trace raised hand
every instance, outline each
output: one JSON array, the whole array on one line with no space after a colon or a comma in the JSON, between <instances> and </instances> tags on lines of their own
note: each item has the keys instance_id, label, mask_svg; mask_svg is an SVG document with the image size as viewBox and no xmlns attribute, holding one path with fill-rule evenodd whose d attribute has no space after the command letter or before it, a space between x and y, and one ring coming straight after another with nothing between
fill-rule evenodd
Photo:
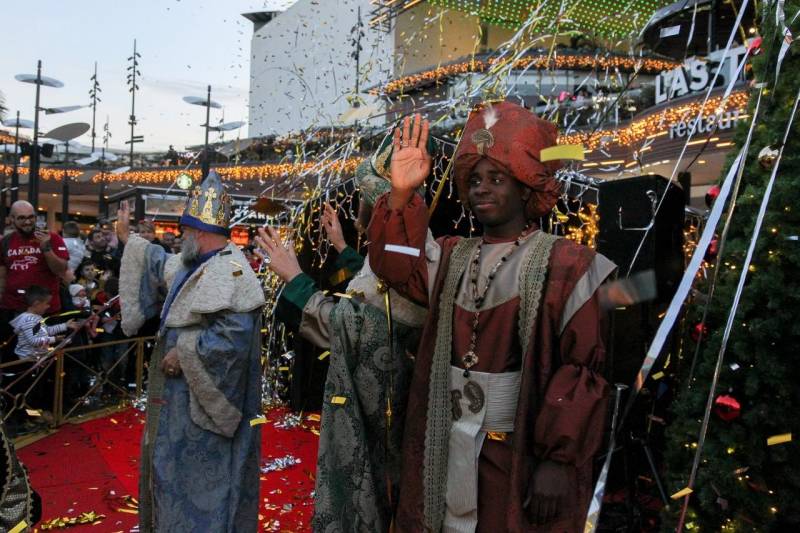
<instances>
[{"instance_id":1,"label":"raised hand","mask_svg":"<svg viewBox=\"0 0 800 533\"><path fill-rule=\"evenodd\" d=\"M332 246L340 253L347 245L344 237L342 227L339 221L337 213L330 204L326 203L323 206L323 211L321 221L323 230L330 241Z\"/></svg>"},{"instance_id":2,"label":"raised hand","mask_svg":"<svg viewBox=\"0 0 800 533\"><path fill-rule=\"evenodd\" d=\"M396 128L393 137L393 149L390 169L392 189L390 200L392 207L401 207L396 204L400 201L404 204L424 182L431 170L432 164L432 159L426 148L429 135L429 122L418 114L414 116L413 125L410 116L404 119L402 128Z\"/></svg>"},{"instance_id":3,"label":"raised hand","mask_svg":"<svg viewBox=\"0 0 800 533\"><path fill-rule=\"evenodd\" d=\"M263 249L266 253L256 249L255 253L263 259L271 270L287 283L302 272L292 245L284 246L281 241L278 231L270 227L265 228L258 228L255 240L259 247Z\"/></svg>"},{"instance_id":4,"label":"raised hand","mask_svg":"<svg viewBox=\"0 0 800 533\"><path fill-rule=\"evenodd\" d=\"M130 234L130 207L127 200L120 201L120 204L117 213L116 230L116 234L120 242L124 244L126 243Z\"/></svg>"}]
</instances>

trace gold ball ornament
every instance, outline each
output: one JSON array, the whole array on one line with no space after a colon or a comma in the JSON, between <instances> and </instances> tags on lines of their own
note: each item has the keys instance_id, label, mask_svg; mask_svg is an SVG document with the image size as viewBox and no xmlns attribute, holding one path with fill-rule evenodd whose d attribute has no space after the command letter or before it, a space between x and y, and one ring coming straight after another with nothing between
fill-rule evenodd
<instances>
[{"instance_id":1,"label":"gold ball ornament","mask_svg":"<svg viewBox=\"0 0 800 533\"><path fill-rule=\"evenodd\" d=\"M773 167L777 159L780 151L769 146L766 146L759 151L758 157L759 165L766 170L771 170Z\"/></svg>"}]
</instances>

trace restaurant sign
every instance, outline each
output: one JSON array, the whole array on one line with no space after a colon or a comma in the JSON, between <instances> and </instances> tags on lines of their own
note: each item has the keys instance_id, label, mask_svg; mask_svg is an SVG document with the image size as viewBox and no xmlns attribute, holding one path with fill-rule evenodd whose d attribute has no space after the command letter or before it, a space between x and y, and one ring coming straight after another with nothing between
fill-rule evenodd
<instances>
[{"instance_id":1,"label":"restaurant sign","mask_svg":"<svg viewBox=\"0 0 800 533\"><path fill-rule=\"evenodd\" d=\"M724 50L713 52L704 58L692 57L687 59L684 64L671 70L660 73L655 79L655 103L659 104L675 98L706 90L713 79L716 72L719 71L715 86L726 86L737 75L741 61L745 58L746 49L743 45L729 50L728 54L723 54Z\"/></svg>"}]
</instances>

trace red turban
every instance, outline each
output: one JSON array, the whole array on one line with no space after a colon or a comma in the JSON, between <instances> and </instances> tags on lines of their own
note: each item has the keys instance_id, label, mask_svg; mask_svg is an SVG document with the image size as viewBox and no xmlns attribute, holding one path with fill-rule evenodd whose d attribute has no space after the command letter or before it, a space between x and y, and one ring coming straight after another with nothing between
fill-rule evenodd
<instances>
[{"instance_id":1,"label":"red turban","mask_svg":"<svg viewBox=\"0 0 800 533\"><path fill-rule=\"evenodd\" d=\"M509 174L534 191L526 205L526 218L531 219L542 217L550 212L559 198L560 187L553 175L561 165L559 161L540 162L540 150L556 145L557 129L555 125L537 117L527 109L510 102L484 105L472 112L465 126L461 141L455 155L453 171L461 202L468 207L468 176L477 163L485 157Z\"/></svg>"}]
</instances>

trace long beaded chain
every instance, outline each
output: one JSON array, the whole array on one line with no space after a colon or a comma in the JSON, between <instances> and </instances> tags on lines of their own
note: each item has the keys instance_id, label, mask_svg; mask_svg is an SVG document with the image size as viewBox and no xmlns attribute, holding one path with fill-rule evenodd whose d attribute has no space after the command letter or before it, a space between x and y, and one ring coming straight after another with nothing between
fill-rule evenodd
<instances>
[{"instance_id":1,"label":"long beaded chain","mask_svg":"<svg viewBox=\"0 0 800 533\"><path fill-rule=\"evenodd\" d=\"M483 239L478 245L476 255L470 266L471 283L473 302L476 310L473 320L471 337L469 350L462 357L462 362L465 368L464 377L469 377L469 369L476 365L479 359L476 353L478 334L478 328L481 310L484 301L490 287L500 267L505 264L520 246L527 234L531 224L526 224L520 234L514 242L513 246L502 256L489 272L486 284L480 294L478 288L478 280L480 269L480 260L483 243Z\"/></svg>"}]
</instances>

